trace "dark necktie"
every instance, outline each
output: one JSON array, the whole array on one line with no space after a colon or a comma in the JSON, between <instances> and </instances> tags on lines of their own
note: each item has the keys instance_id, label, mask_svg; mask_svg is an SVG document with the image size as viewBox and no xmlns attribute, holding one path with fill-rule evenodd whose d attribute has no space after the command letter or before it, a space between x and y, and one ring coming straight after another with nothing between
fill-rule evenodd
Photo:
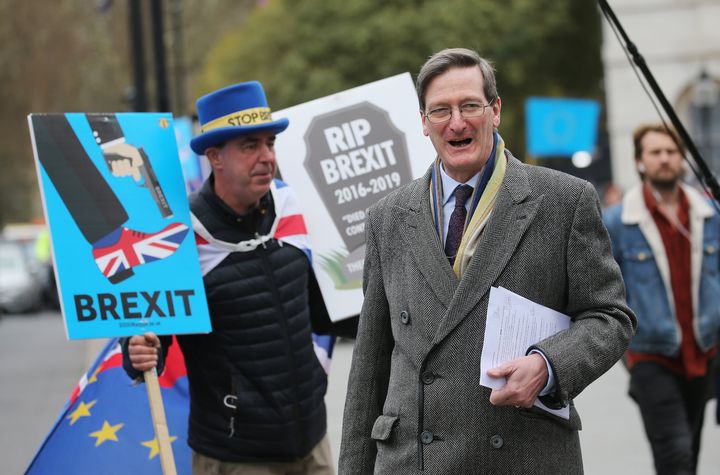
<instances>
[{"instance_id":1,"label":"dark necktie","mask_svg":"<svg viewBox=\"0 0 720 475\"><path fill-rule=\"evenodd\" d=\"M455 197L455 206L450 218L445 246L445 253L449 260L451 265L453 265L462 236L467 215L465 204L472 193L473 189L470 185L458 185L453 193Z\"/></svg>"}]
</instances>

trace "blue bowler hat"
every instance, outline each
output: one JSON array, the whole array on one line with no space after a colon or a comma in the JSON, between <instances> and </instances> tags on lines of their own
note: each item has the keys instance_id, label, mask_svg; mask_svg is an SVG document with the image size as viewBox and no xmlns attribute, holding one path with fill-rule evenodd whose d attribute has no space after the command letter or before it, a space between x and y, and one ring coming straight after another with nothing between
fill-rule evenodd
<instances>
[{"instance_id":1,"label":"blue bowler hat","mask_svg":"<svg viewBox=\"0 0 720 475\"><path fill-rule=\"evenodd\" d=\"M261 84L256 81L249 81L226 87L201 97L197 100L196 104L201 130L201 134L191 140L190 144L193 151L201 156L206 149L241 135L270 131L277 134L283 131L288 127L289 121L285 118L273 121L264 91Z\"/></svg>"}]
</instances>

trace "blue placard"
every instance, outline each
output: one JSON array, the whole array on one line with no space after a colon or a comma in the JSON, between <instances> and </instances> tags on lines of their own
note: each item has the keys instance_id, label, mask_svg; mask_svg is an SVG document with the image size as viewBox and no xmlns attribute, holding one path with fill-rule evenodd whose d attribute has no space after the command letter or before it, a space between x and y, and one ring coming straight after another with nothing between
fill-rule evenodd
<instances>
[{"instance_id":1,"label":"blue placard","mask_svg":"<svg viewBox=\"0 0 720 475\"><path fill-rule=\"evenodd\" d=\"M202 333L211 331L209 315L175 138L171 114L154 113L70 114L32 114L28 117L46 218L51 236L56 276L68 338L73 339L127 336L149 331L162 334Z\"/></svg>"},{"instance_id":2,"label":"blue placard","mask_svg":"<svg viewBox=\"0 0 720 475\"><path fill-rule=\"evenodd\" d=\"M177 117L174 121L175 134L179 155L187 192L190 193L200 188L207 175L204 171L199 156L192 151L190 146L190 142L193 136L192 125L192 120L188 117Z\"/></svg>"},{"instance_id":3,"label":"blue placard","mask_svg":"<svg viewBox=\"0 0 720 475\"><path fill-rule=\"evenodd\" d=\"M533 97L526 100L525 108L526 118L526 134L528 154L538 157L551 156L561 156L570 157L578 151L584 151L592 153L596 146L597 140L598 121L600 109L599 103L593 100L546 98Z\"/></svg>"}]
</instances>

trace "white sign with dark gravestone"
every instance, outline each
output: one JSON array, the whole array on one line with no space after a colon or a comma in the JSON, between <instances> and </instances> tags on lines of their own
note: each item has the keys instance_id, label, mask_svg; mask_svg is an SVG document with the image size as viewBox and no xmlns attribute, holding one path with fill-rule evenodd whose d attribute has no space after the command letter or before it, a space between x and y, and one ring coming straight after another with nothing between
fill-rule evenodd
<instances>
[{"instance_id":1,"label":"white sign with dark gravestone","mask_svg":"<svg viewBox=\"0 0 720 475\"><path fill-rule=\"evenodd\" d=\"M362 275L365 247L365 219L368 208L388 193L422 175L435 158L435 152L429 140L423 136L418 103L411 77L406 73L273 113L273 118L286 117L291 121L288 129L278 136L276 143L277 160L282 177L298 194L311 238L314 268L331 318L335 321L359 314L362 303Z\"/></svg>"}]
</instances>

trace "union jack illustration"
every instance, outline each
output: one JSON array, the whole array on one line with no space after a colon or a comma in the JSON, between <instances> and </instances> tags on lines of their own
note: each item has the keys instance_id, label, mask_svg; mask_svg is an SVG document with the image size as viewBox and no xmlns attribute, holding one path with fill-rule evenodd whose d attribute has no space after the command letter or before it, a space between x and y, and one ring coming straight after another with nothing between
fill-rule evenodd
<instances>
[{"instance_id":1,"label":"union jack illustration","mask_svg":"<svg viewBox=\"0 0 720 475\"><path fill-rule=\"evenodd\" d=\"M166 258L176 252L189 229L184 223L173 223L156 233L143 233L123 227L116 242L110 245L93 249L93 256L99 269L112 283L116 283L127 278L133 274L132 267Z\"/></svg>"}]
</instances>

